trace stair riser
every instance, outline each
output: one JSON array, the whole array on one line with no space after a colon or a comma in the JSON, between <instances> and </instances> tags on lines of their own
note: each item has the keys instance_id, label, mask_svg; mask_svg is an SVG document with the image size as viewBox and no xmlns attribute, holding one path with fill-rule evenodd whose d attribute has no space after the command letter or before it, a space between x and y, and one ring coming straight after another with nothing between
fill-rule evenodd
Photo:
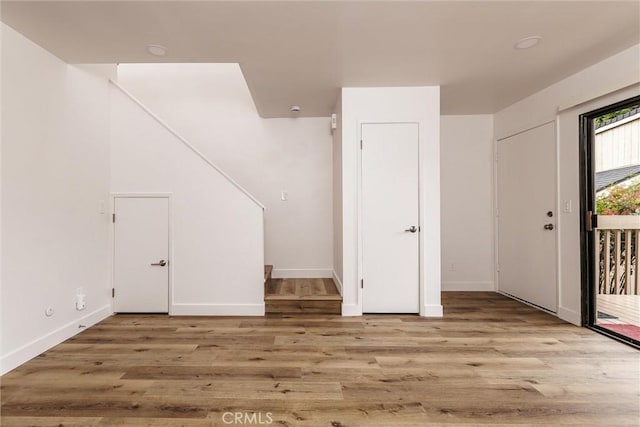
<instances>
[{"instance_id":1,"label":"stair riser","mask_svg":"<svg viewBox=\"0 0 640 427\"><path fill-rule=\"evenodd\" d=\"M278 300L276 301L267 301L265 304L265 312L268 314L330 314L341 315L341 301L306 301L302 300L290 301Z\"/></svg>"}]
</instances>

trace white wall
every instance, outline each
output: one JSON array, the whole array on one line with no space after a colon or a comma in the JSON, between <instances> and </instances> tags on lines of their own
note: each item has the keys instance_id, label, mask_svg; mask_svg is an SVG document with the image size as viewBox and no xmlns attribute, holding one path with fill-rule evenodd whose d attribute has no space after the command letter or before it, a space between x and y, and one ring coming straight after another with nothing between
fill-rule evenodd
<instances>
[{"instance_id":1,"label":"white wall","mask_svg":"<svg viewBox=\"0 0 640 427\"><path fill-rule=\"evenodd\" d=\"M420 235L421 271L421 291L420 314L427 316L442 316L442 307L440 301L441 280L440 233L440 111L440 96L439 87L403 87L399 88L342 88L342 173L343 265L343 315L358 315L362 313L362 291L359 286L361 275L361 262L358 245L359 238L358 221L358 194L360 122L419 122L421 175L420 179L421 215L420 223L423 231Z\"/></svg>"},{"instance_id":2,"label":"white wall","mask_svg":"<svg viewBox=\"0 0 640 427\"><path fill-rule=\"evenodd\" d=\"M263 255L264 237L262 208L232 184L228 180L116 87L112 85L111 94L111 192L116 193L171 193L172 233L171 285L170 314L180 315L264 315L263 288Z\"/></svg>"},{"instance_id":3,"label":"white wall","mask_svg":"<svg viewBox=\"0 0 640 427\"><path fill-rule=\"evenodd\" d=\"M333 132L333 148L332 152L333 160L332 170L333 174L333 253L334 281L342 294L343 266L343 227L342 214L343 204L342 199L343 195L342 186L343 186L342 177L342 98L340 94L335 107L335 113L337 117L337 127Z\"/></svg>"},{"instance_id":4,"label":"white wall","mask_svg":"<svg viewBox=\"0 0 640 427\"><path fill-rule=\"evenodd\" d=\"M262 119L258 115L238 64L125 64L118 67L118 82L134 95L255 196L265 205L265 262L274 265L274 277L331 277L333 269L332 208L332 143L329 118ZM288 201L281 201L281 191L288 192Z\"/></svg>"},{"instance_id":5,"label":"white wall","mask_svg":"<svg viewBox=\"0 0 640 427\"><path fill-rule=\"evenodd\" d=\"M579 142L578 119L579 114L640 94L640 45L636 45L559 82L497 113L494 117L495 139L500 139L549 121L556 121L558 138L558 169L559 207L570 201L573 208L571 212L563 212L558 215L559 256L558 260L559 274L559 301L558 316L574 324L581 324L580 225L579 194Z\"/></svg>"},{"instance_id":6,"label":"white wall","mask_svg":"<svg viewBox=\"0 0 640 427\"><path fill-rule=\"evenodd\" d=\"M99 212L99 200L108 202L109 191L108 106L108 81L79 67L67 65L7 26L2 25L2 357L0 370L4 373L81 330L80 324L89 326L110 314L110 291L108 261L109 216ZM81 287L86 297L86 307L82 312L75 309L76 289ZM45 309L50 306L55 310L53 316L45 317Z\"/></svg>"},{"instance_id":7,"label":"white wall","mask_svg":"<svg viewBox=\"0 0 640 427\"><path fill-rule=\"evenodd\" d=\"M440 149L441 171L442 291L494 291L494 259L493 172L493 115L470 115L468 116L442 116L440 121L441 131L441 144Z\"/></svg>"}]
</instances>

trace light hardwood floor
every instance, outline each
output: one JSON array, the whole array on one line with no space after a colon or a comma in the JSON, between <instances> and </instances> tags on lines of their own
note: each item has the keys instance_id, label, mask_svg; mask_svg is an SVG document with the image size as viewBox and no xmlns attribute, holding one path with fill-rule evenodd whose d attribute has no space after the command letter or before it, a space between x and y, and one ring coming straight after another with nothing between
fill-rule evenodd
<instances>
[{"instance_id":1,"label":"light hardwood floor","mask_svg":"<svg viewBox=\"0 0 640 427\"><path fill-rule=\"evenodd\" d=\"M322 278L314 279L271 279L265 289L265 310L267 314L292 314L296 313L305 314L335 314L340 315L342 306L342 297L334 284L332 279Z\"/></svg>"},{"instance_id":2,"label":"light hardwood floor","mask_svg":"<svg viewBox=\"0 0 640 427\"><path fill-rule=\"evenodd\" d=\"M225 413L248 412L255 422L273 420L273 426L339 426L514 425L639 426L639 351L585 329L575 327L525 305L493 293L444 293L445 318L425 319L414 316L382 315L345 318L337 316L303 315L259 318L218 318L121 315L109 318L2 377L2 426L97 426L120 425L172 426L225 426Z\"/></svg>"},{"instance_id":3,"label":"light hardwood floor","mask_svg":"<svg viewBox=\"0 0 640 427\"><path fill-rule=\"evenodd\" d=\"M265 301L277 299L288 300L295 300L312 298L319 300L337 300L341 302L342 298L332 279L321 278L315 279L271 279L265 291Z\"/></svg>"}]
</instances>

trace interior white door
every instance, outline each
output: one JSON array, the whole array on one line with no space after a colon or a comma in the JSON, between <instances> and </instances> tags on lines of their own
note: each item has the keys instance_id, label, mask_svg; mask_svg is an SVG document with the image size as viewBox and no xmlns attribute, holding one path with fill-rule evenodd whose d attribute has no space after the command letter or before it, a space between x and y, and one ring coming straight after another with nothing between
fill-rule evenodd
<instances>
[{"instance_id":1,"label":"interior white door","mask_svg":"<svg viewBox=\"0 0 640 427\"><path fill-rule=\"evenodd\" d=\"M498 141L498 269L498 290L553 312L557 311L557 300L556 193L556 140L554 123L549 123Z\"/></svg>"},{"instance_id":2,"label":"interior white door","mask_svg":"<svg viewBox=\"0 0 640 427\"><path fill-rule=\"evenodd\" d=\"M114 254L114 311L121 313L168 313L169 273L169 199L165 197L116 197L114 203L115 211Z\"/></svg>"},{"instance_id":3,"label":"interior white door","mask_svg":"<svg viewBox=\"0 0 640 427\"><path fill-rule=\"evenodd\" d=\"M361 129L362 147L362 229L363 311L371 313L419 313L419 176L418 125L414 123L396 123L392 124L363 124Z\"/></svg>"}]
</instances>

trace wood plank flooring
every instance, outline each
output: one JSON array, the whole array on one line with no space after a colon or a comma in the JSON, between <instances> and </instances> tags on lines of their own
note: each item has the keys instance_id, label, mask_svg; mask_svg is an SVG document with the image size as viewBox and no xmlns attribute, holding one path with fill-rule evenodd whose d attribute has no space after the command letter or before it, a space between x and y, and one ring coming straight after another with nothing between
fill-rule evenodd
<instances>
[{"instance_id":1,"label":"wood plank flooring","mask_svg":"<svg viewBox=\"0 0 640 427\"><path fill-rule=\"evenodd\" d=\"M596 298L596 309L601 312L605 313L617 319L599 319L598 324L606 323L625 324L640 326L640 295L599 294Z\"/></svg>"},{"instance_id":2,"label":"wood plank flooring","mask_svg":"<svg viewBox=\"0 0 640 427\"><path fill-rule=\"evenodd\" d=\"M302 299L313 298L319 300L343 300L337 289L332 279L319 278L317 279L271 279L270 284L265 296L265 300L284 299Z\"/></svg>"},{"instance_id":3,"label":"wood plank flooring","mask_svg":"<svg viewBox=\"0 0 640 427\"><path fill-rule=\"evenodd\" d=\"M266 289L265 296L265 309L267 314L292 314L296 313L309 314L335 314L340 315L342 307L342 298L337 289L332 279L319 278L317 279L271 279Z\"/></svg>"},{"instance_id":4,"label":"wood plank flooring","mask_svg":"<svg viewBox=\"0 0 640 427\"><path fill-rule=\"evenodd\" d=\"M443 293L444 319L426 319L414 316L384 315L356 317L313 315L254 317L184 317L115 315L1 377L1 426L210 426L271 424L282 426L383 426L388 427L442 425L468 426L489 425L514 425L639 426L640 353L632 348L494 293L448 293ZM237 412L245 424L233 422Z\"/></svg>"}]
</instances>

